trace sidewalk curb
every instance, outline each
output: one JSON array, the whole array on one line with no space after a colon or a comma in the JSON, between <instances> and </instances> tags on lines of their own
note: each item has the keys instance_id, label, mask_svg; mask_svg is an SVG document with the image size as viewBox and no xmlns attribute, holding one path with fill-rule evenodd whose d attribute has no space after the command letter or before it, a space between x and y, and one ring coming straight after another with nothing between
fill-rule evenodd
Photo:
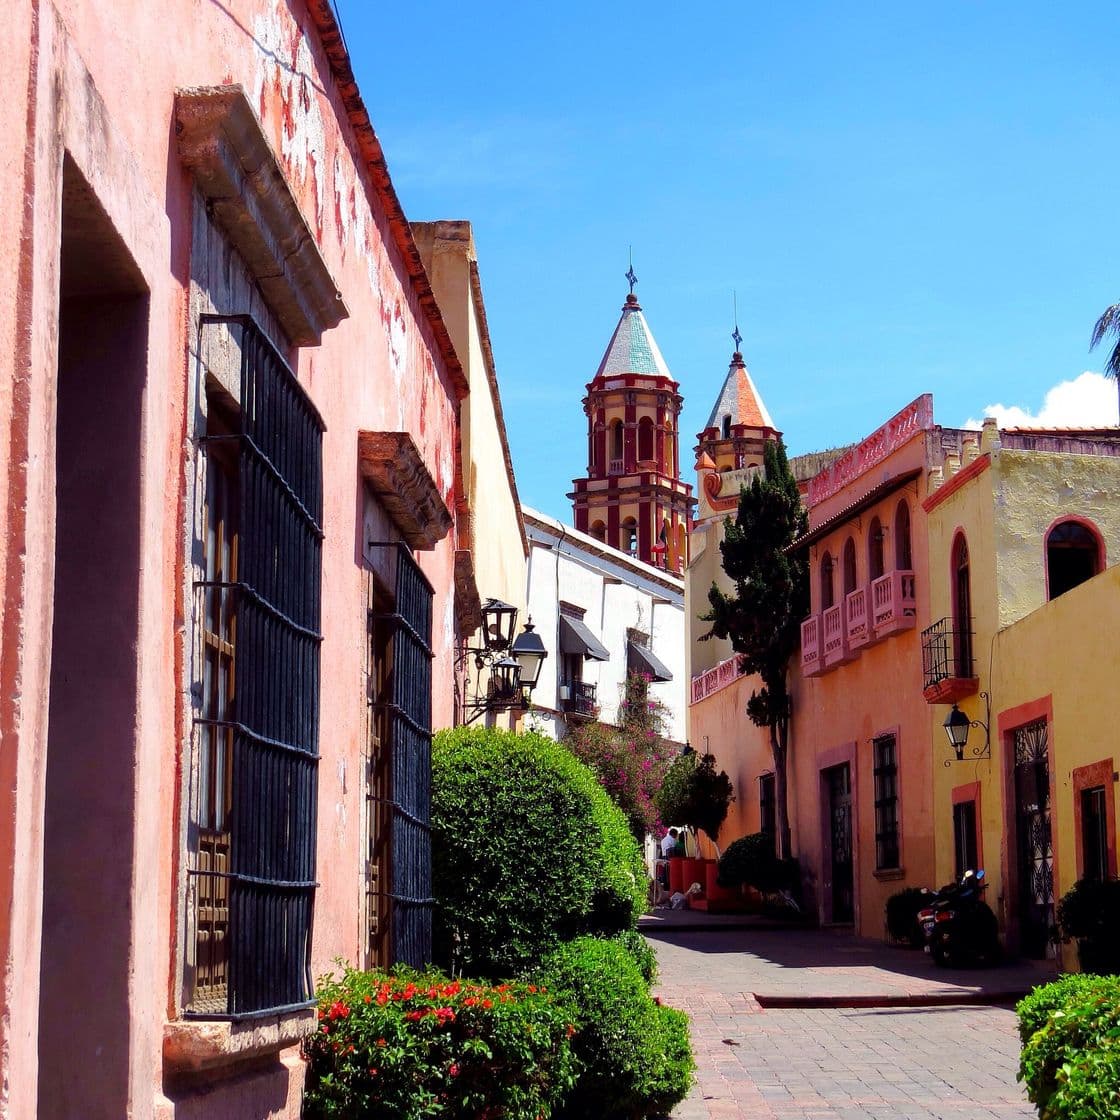
<instances>
[{"instance_id":1,"label":"sidewalk curb","mask_svg":"<svg viewBox=\"0 0 1120 1120\"><path fill-rule=\"evenodd\" d=\"M884 1008L895 1007L976 1006L1001 1006L1016 1003L1030 993L1028 988L999 991L941 992L867 995L801 995L750 993L762 1009Z\"/></svg>"}]
</instances>

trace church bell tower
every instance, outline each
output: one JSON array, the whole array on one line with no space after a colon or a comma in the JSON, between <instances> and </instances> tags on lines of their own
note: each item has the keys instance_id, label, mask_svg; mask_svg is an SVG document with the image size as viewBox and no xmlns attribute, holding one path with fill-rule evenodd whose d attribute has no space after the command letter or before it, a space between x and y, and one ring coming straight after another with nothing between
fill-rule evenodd
<instances>
[{"instance_id":1,"label":"church bell tower","mask_svg":"<svg viewBox=\"0 0 1120 1120\"><path fill-rule=\"evenodd\" d=\"M575 528L646 563L681 574L688 563L690 519L694 502L691 486L680 478L678 421L683 399L651 333L633 289L636 281L632 267L627 276L631 286L617 326L582 404L588 419L588 467L586 477L574 480L573 503Z\"/></svg>"}]
</instances>

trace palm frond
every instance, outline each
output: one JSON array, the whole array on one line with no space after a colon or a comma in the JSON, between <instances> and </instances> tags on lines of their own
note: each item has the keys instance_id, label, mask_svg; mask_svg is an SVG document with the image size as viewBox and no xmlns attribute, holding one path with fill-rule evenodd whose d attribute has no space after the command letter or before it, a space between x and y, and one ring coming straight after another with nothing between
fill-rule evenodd
<instances>
[{"instance_id":1,"label":"palm frond","mask_svg":"<svg viewBox=\"0 0 1120 1120\"><path fill-rule=\"evenodd\" d=\"M1110 335L1120 336L1120 304L1115 304L1104 309L1104 314L1097 320L1093 330L1093 335L1089 342L1089 348L1094 349L1100 345L1102 339ZM1112 357L1108 364L1112 365ZM1117 376L1113 371L1112 376ZM1113 357L1117 355L1113 353Z\"/></svg>"}]
</instances>

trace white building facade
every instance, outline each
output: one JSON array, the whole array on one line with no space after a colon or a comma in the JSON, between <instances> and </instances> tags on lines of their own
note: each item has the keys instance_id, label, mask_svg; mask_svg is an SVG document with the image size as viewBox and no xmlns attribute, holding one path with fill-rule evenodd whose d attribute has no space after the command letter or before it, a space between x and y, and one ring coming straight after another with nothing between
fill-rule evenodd
<instances>
[{"instance_id":1,"label":"white building facade","mask_svg":"<svg viewBox=\"0 0 1120 1120\"><path fill-rule=\"evenodd\" d=\"M687 738L687 645L683 579L664 569L653 567L547 516L523 507L529 550L527 611L549 654L532 697L529 725L560 740L576 722L594 718L616 724L628 670L650 675L649 696L663 705L668 715L663 734L682 744Z\"/></svg>"}]
</instances>

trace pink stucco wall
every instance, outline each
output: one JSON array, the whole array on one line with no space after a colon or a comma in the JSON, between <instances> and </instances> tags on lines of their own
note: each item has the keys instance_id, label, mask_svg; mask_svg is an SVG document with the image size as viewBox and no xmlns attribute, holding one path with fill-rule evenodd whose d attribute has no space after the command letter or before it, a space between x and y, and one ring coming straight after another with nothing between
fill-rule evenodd
<instances>
[{"instance_id":1,"label":"pink stucco wall","mask_svg":"<svg viewBox=\"0 0 1120 1120\"><path fill-rule=\"evenodd\" d=\"M121 717L121 749L135 755L122 773L89 767L90 780L127 784L127 796L90 788L89 802L130 806L110 819L130 857L119 892L128 962L118 987L125 1000L104 1023L106 1046L128 1056L113 1087L84 1047L96 1032L81 1034L71 1052L51 1057L89 1070L84 1116L143 1116L160 1115L247 1115L243 1085L234 1107L213 1091L207 1111L161 1098L163 1023L176 1012L179 984L174 962L181 911L177 885L184 749L190 723L180 688L192 609L184 594L184 501L190 460L186 392L192 184L174 149L173 100L177 88L235 83L245 87L350 314L318 347L293 353L297 374L324 418L323 680L315 972L339 955L357 960L360 904L364 620L358 430L409 430L448 509L455 510L456 389L452 372L416 290L358 134L350 123L310 10L298 1L142 4L124 0L42 3L18 0L8 11L6 95L0 115L0 316L5 344L0 350L0 626L0 958L4 972L0 1009L0 1116L34 1116L41 1073L38 1050L40 969L75 969L74 961L42 960L43 824L51 686L57 443L55 415L62 166L65 154L88 184L148 291L146 354L138 415L137 499L138 573L131 573L135 682L132 711ZM435 589L434 722L451 722L452 536L419 558ZM279 1063L274 1070L270 1116L291 1112L299 1087ZM74 1016L98 1017L95 982ZM104 439L125 438L109 417ZM99 930L81 931L94 944Z\"/></svg>"}]
</instances>

